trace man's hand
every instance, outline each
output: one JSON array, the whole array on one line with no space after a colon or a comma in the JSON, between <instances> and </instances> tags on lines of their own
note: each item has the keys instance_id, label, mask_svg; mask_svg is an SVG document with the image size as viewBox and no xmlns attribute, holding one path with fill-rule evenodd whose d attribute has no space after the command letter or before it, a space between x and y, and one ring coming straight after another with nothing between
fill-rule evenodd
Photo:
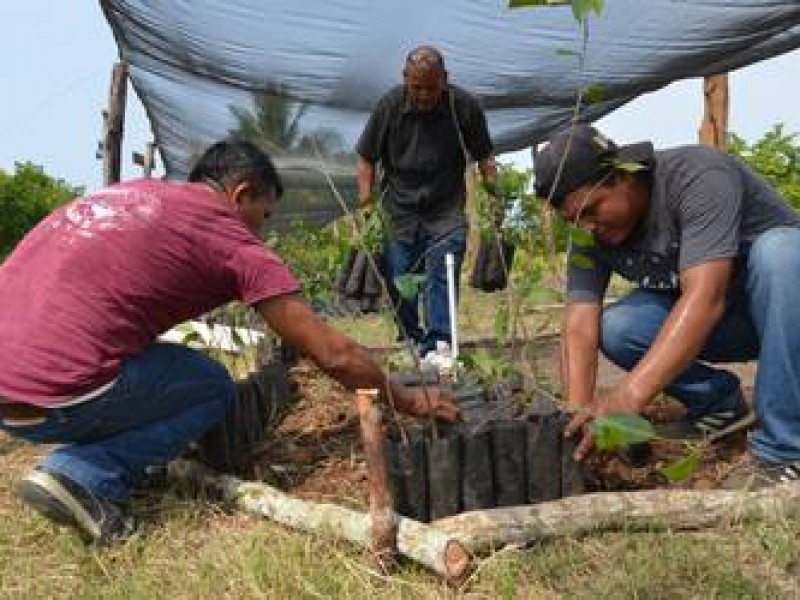
<instances>
[{"instance_id":1,"label":"man's hand","mask_svg":"<svg viewBox=\"0 0 800 600\"><path fill-rule=\"evenodd\" d=\"M453 396L447 392L437 387L402 387L399 394L395 394L395 404L397 409L405 414L419 418L431 416L449 422L456 422L458 418L458 408Z\"/></svg>"},{"instance_id":2,"label":"man's hand","mask_svg":"<svg viewBox=\"0 0 800 600\"><path fill-rule=\"evenodd\" d=\"M578 410L566 427L564 433L566 437L571 437L580 432L581 440L574 454L576 460L582 460L590 454L594 447L594 439L588 425L597 417L605 414L620 413L640 413L649 399L641 397L633 390L623 384L614 389L606 395L595 399Z\"/></svg>"}]
</instances>

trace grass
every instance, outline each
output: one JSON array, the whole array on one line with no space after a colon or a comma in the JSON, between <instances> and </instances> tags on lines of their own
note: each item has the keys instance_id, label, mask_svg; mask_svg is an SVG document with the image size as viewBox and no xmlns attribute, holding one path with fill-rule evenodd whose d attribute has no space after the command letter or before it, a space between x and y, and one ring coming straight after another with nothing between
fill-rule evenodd
<instances>
[{"instance_id":1,"label":"grass","mask_svg":"<svg viewBox=\"0 0 800 600\"><path fill-rule=\"evenodd\" d=\"M793 517L767 522L759 521L700 532L645 531L600 533L576 538L561 538L539 543L528 549L505 549L484 561L460 595L422 568L408 563L393 577L383 577L374 572L368 553L347 543L292 531L259 518L233 513L207 502L181 499L170 492L140 503L137 512L143 519L143 535L117 546L99 551L85 546L68 530L56 528L22 505L11 493L14 481L35 461L42 448L17 443L0 433L0 446L4 461L0 494L0 598L38 599L63 598L109 599L154 598L188 599L201 598L485 598L490 599L613 598L792 598L798 581L790 572L800 557L797 541L800 530L800 520Z\"/></svg>"},{"instance_id":2,"label":"grass","mask_svg":"<svg viewBox=\"0 0 800 600\"><path fill-rule=\"evenodd\" d=\"M460 598L481 599L575 599L796 598L799 580L793 574L800 559L800 520L795 517L728 526L700 532L674 532L667 530L603 533L545 541L526 549L504 549L482 562L464 590L454 591L426 570L409 563L390 578L375 573L368 553L347 543L293 531L260 518L230 512L209 502L182 499L170 492L140 503L137 511L144 521L143 536L101 551L84 546L71 532L52 526L19 502L12 493L14 483L45 449L17 442L0 433L0 456L4 457L0 480L0 599L206 599L359 598L418 599ZM465 337L492 335L487 325L494 309L476 292L466 289L461 311ZM385 344L393 338L393 325L382 316L337 324L368 344ZM531 328L555 320L558 315L527 314Z\"/></svg>"}]
</instances>

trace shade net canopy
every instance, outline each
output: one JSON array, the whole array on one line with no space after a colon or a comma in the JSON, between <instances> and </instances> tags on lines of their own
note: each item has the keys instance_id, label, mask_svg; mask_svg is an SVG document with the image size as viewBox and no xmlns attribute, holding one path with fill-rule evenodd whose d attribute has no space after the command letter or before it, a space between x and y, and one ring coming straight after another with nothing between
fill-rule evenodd
<instances>
[{"instance_id":1,"label":"shade net canopy","mask_svg":"<svg viewBox=\"0 0 800 600\"><path fill-rule=\"evenodd\" d=\"M591 90L580 109L580 120L592 122L634 98L680 79L726 72L800 47L800 1L791 0L606 0L602 14L589 16L585 32L568 6L509 9L507 0L305 0L100 0L134 87L145 108L168 178L183 178L202 149L223 137L238 136L253 140L273 156L289 191L273 223L279 228L298 215L318 224L343 214L337 195L350 204L355 200L355 144L372 108L383 93L399 82L406 53L419 44L433 44L444 53L450 81L474 93L482 100L497 153L530 147L571 122L579 90Z\"/></svg>"}]
</instances>

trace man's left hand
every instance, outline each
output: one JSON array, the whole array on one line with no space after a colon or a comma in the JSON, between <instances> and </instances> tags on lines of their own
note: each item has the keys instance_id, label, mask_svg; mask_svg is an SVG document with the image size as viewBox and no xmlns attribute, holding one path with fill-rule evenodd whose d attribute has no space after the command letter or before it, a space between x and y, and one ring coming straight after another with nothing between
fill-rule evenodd
<instances>
[{"instance_id":1,"label":"man's left hand","mask_svg":"<svg viewBox=\"0 0 800 600\"><path fill-rule=\"evenodd\" d=\"M622 384L604 396L597 398L577 411L566 427L564 433L566 437L571 437L576 434L581 434L581 440L574 454L574 458L580 461L587 457L594 448L594 439L589 426L596 417L607 414L618 413L639 413L644 407L647 401L641 399L627 387Z\"/></svg>"}]
</instances>

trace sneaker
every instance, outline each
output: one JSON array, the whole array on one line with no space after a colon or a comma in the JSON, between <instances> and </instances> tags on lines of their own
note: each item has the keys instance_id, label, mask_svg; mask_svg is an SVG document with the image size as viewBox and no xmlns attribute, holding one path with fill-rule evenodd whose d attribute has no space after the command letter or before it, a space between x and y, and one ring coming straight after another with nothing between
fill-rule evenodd
<instances>
[{"instance_id":1,"label":"sneaker","mask_svg":"<svg viewBox=\"0 0 800 600\"><path fill-rule=\"evenodd\" d=\"M707 413L699 418L693 419L684 418L677 421L655 424L654 428L657 435L665 439L715 441L737 432L751 427L755 422L755 416L741 396L735 408Z\"/></svg>"},{"instance_id":2,"label":"sneaker","mask_svg":"<svg viewBox=\"0 0 800 600\"><path fill-rule=\"evenodd\" d=\"M56 524L74 527L85 542L99 545L103 545L130 537L135 531L134 519L118 503L95 496L77 484L62 475L43 468L37 468L24 477L17 487L17 495L33 508Z\"/></svg>"},{"instance_id":3,"label":"sneaker","mask_svg":"<svg viewBox=\"0 0 800 600\"><path fill-rule=\"evenodd\" d=\"M772 463L748 456L746 460L731 471L721 484L722 489L737 491L754 491L780 484L800 480L800 462Z\"/></svg>"}]
</instances>

